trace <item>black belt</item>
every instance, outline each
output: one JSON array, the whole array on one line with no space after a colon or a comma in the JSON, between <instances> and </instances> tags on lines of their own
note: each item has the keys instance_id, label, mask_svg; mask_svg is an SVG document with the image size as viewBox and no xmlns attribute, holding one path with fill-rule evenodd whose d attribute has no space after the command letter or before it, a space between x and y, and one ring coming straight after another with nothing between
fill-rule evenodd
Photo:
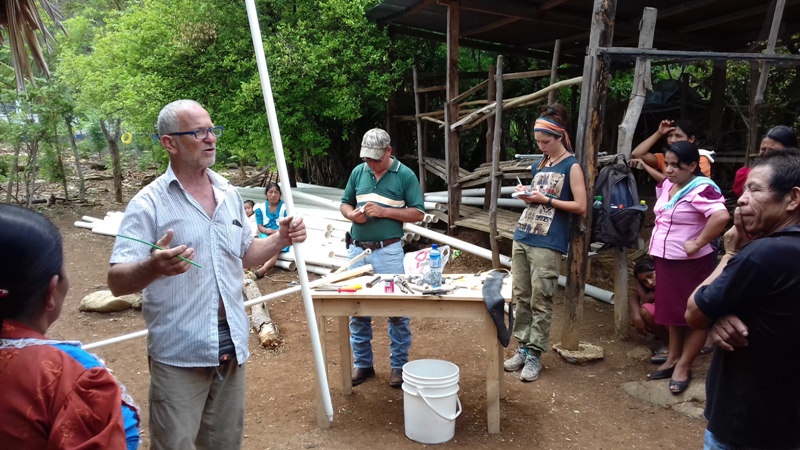
<instances>
[{"instance_id":1,"label":"black belt","mask_svg":"<svg viewBox=\"0 0 800 450\"><path fill-rule=\"evenodd\" d=\"M380 241L364 242L356 240L353 240L353 245L365 249L376 250L393 244L401 241L401 238L392 238L386 240Z\"/></svg>"}]
</instances>

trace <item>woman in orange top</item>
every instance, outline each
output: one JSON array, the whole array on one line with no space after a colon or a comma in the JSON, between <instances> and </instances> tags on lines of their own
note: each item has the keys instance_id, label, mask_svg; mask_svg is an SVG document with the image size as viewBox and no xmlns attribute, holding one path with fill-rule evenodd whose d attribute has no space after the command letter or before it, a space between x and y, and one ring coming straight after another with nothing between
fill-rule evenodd
<instances>
[{"instance_id":1,"label":"woman in orange top","mask_svg":"<svg viewBox=\"0 0 800 450\"><path fill-rule=\"evenodd\" d=\"M652 153L651 149L665 136L667 137L667 144L671 145L676 142L685 141L696 143L696 128L693 122L687 119L675 120L662 120L657 130L648 138L642 142L632 151L630 165L636 169L641 161L643 167L657 183L662 181L666 176L665 172L664 153ZM699 148L700 156L699 170L707 177L711 177L711 165L715 153Z\"/></svg>"},{"instance_id":2,"label":"woman in orange top","mask_svg":"<svg viewBox=\"0 0 800 450\"><path fill-rule=\"evenodd\" d=\"M0 204L0 275L0 387L0 449L136 449L139 441L138 410L102 362L80 348L80 343L52 340L43 335L59 316L70 284L64 270L61 237L57 228L41 214L18 206Z\"/></svg>"}]
</instances>

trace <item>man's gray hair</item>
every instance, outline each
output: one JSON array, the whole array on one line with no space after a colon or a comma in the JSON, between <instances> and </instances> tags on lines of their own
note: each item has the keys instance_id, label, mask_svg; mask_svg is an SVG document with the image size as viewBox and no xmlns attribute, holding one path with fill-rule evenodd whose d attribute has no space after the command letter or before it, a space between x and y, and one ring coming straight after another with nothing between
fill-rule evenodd
<instances>
[{"instance_id":1,"label":"man's gray hair","mask_svg":"<svg viewBox=\"0 0 800 450\"><path fill-rule=\"evenodd\" d=\"M180 111L194 107L203 107L199 103L193 100L181 99L172 102L163 107L159 114L157 121L157 129L159 136L162 136L171 133L179 132L178 113Z\"/></svg>"}]
</instances>

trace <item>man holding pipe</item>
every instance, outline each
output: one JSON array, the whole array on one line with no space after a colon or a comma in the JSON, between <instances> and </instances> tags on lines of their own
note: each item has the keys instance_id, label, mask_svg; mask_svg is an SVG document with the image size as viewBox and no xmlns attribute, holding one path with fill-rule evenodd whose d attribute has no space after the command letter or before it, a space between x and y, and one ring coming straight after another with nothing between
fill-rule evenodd
<instances>
[{"instance_id":1,"label":"man holding pipe","mask_svg":"<svg viewBox=\"0 0 800 450\"><path fill-rule=\"evenodd\" d=\"M350 233L353 239L348 244L348 256L351 261L367 249L371 250L371 254L352 265L351 269L366 264L372 264L374 273L387 274L403 274L403 222L419 222L424 216L424 201L418 179L411 169L392 156L390 137L386 131L376 128L368 131L363 137L360 153L363 162L352 171L347 183L340 208L342 215L353 222ZM354 386L375 375L373 364L371 317L354 317L350 318L350 341L354 359L354 366L351 379ZM408 317L390 317L388 328L390 342L390 357L391 371L389 383L391 387L400 387L402 383L402 367L408 360L408 352L412 340Z\"/></svg>"},{"instance_id":2,"label":"man holding pipe","mask_svg":"<svg viewBox=\"0 0 800 450\"><path fill-rule=\"evenodd\" d=\"M152 449L239 449L243 436L245 385L245 362L248 358L249 321L243 306L243 268L259 266L286 246L306 239L306 230L301 218L283 218L278 232L265 239L253 239L239 194L228 181L210 169L215 161L217 139L223 128L214 126L208 113L199 103L189 100L179 100L166 105L160 112L157 125L161 143L168 153L170 162L167 171L133 197L127 207L118 234L156 245L157 250L130 239L117 239L112 253L107 285L116 296L142 291L143 314L148 330L147 348L150 375L149 422Z\"/></svg>"},{"instance_id":3,"label":"man holding pipe","mask_svg":"<svg viewBox=\"0 0 800 450\"><path fill-rule=\"evenodd\" d=\"M800 449L800 387L800 364L795 357L800 336L800 277L796 266L800 256L800 152L787 150L773 152L757 160L744 185L745 189L734 214L734 228L725 234L726 254L715 271L695 291L689 299L686 320L693 329L709 329L717 346L707 377L707 401L705 413L708 423L704 439L705 449Z\"/></svg>"}]
</instances>

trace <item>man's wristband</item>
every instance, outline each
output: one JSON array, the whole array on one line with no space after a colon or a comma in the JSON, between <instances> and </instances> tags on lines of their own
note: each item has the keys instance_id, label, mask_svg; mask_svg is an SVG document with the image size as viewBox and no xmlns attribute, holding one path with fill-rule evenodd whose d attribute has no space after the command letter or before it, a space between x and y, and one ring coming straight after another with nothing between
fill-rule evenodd
<instances>
[{"instance_id":1,"label":"man's wristband","mask_svg":"<svg viewBox=\"0 0 800 450\"><path fill-rule=\"evenodd\" d=\"M553 199L554 198L550 197L548 199L547 205L548 207L552 207L552 203Z\"/></svg>"}]
</instances>

